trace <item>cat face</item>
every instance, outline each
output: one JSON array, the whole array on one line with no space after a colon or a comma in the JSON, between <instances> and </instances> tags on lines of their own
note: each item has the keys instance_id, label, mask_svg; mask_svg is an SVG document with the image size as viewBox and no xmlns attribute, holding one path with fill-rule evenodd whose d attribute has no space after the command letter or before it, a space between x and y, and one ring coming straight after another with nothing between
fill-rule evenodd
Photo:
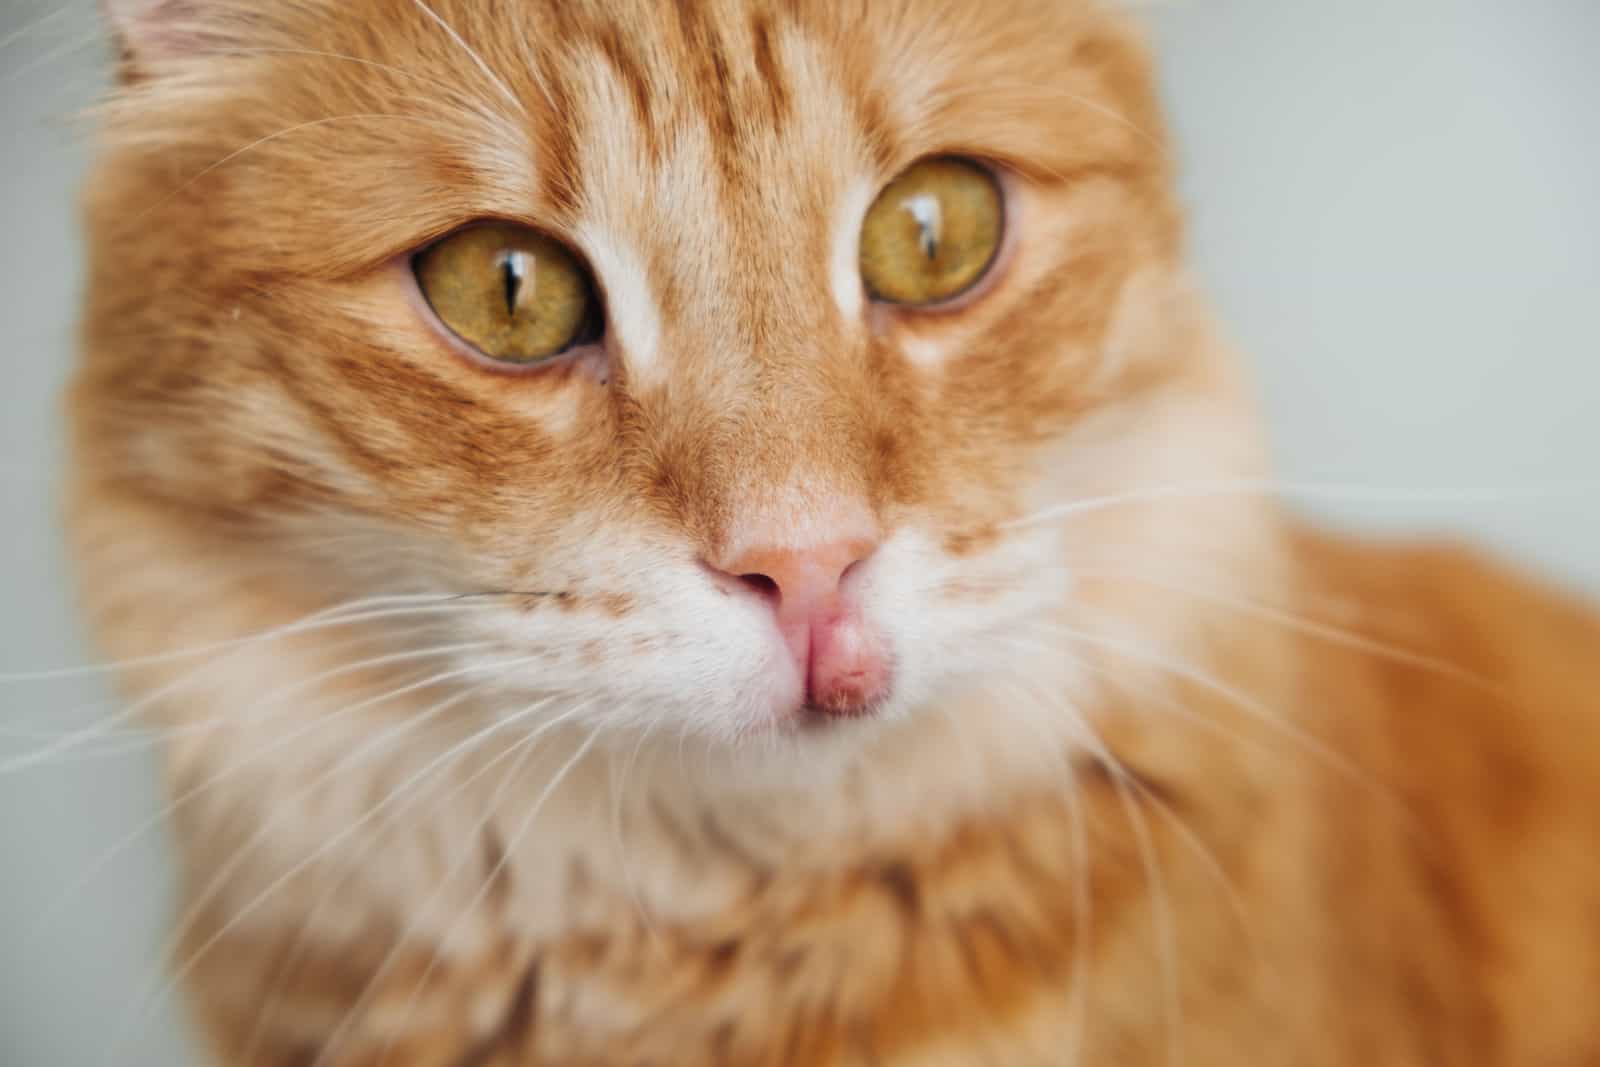
<instances>
[{"instance_id":1,"label":"cat face","mask_svg":"<svg viewBox=\"0 0 1600 1067\"><path fill-rule=\"evenodd\" d=\"M1141 50L1121 19L1085 2L629 5L458 0L251 6L216 2L113 4L129 47L127 87L107 113L106 151L91 193L93 271L78 433L96 478L183 516L304 587L350 597L419 592L463 595L448 623L507 710L536 704L622 738L653 731L735 745L757 736L805 739L913 719L961 693L1048 675L1050 631L1092 606L1072 570L1097 552L1213 554L1169 513L1035 522L1043 509L1227 469L1249 451L1228 381L1181 283L1168 161Z\"/></svg>"}]
</instances>

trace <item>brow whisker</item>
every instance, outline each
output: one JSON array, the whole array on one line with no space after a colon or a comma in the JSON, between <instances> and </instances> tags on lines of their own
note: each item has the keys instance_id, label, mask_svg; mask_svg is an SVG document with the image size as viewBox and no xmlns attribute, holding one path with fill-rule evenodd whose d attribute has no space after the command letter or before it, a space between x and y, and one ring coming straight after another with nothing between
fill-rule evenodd
<instances>
[{"instance_id":1,"label":"brow whisker","mask_svg":"<svg viewBox=\"0 0 1600 1067\"><path fill-rule=\"evenodd\" d=\"M347 113L303 121L258 138L216 160L185 180L170 192L155 202L131 220L132 226L141 223L150 215L214 172L248 153L274 141L301 131L343 121L390 121L413 122L425 125L438 125L437 120L427 116L386 113Z\"/></svg>"},{"instance_id":2,"label":"brow whisker","mask_svg":"<svg viewBox=\"0 0 1600 1067\"><path fill-rule=\"evenodd\" d=\"M412 0L413 4L444 32L472 61L504 98L520 114L526 115L526 111L520 100L501 77L495 73L480 53L469 45L462 36L440 16L423 0Z\"/></svg>"}]
</instances>

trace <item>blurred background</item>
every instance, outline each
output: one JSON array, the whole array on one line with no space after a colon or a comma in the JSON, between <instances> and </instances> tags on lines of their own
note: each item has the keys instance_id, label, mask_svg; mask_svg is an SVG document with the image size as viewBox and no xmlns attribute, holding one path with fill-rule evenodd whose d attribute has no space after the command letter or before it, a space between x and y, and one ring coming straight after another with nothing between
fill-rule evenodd
<instances>
[{"instance_id":1,"label":"blurred background","mask_svg":"<svg viewBox=\"0 0 1600 1067\"><path fill-rule=\"evenodd\" d=\"M1449 531L1507 553L1554 579L1600 594L1600 63L1600 4L1592 0L1350 0L1337 4L1267 0L1160 2L1147 11L1184 164L1197 270L1255 371L1285 480L1373 490L1304 499L1305 508L1355 529ZM0 1063L10 1067L181 1067L188 1062L179 1016L152 966L163 936L170 884L152 760L141 746L32 759L54 737L103 716L111 698L92 674L27 681L0 677ZM73 116L101 90L105 57L92 0L0 0L0 514L0 676L88 663L75 628L55 515L59 392L71 366L80 266L74 199L87 152Z\"/></svg>"}]
</instances>

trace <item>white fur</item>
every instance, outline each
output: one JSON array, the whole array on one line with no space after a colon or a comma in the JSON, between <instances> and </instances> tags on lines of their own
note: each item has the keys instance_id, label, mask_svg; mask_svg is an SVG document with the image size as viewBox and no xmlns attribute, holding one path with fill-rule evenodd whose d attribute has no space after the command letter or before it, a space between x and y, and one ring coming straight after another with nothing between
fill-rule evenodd
<instances>
[{"instance_id":1,"label":"white fur","mask_svg":"<svg viewBox=\"0 0 1600 1067\"><path fill-rule=\"evenodd\" d=\"M866 213L878 192L878 183L863 175L849 182L838 199L831 229L832 237L829 277L830 291L841 316L846 322L858 320L863 310L865 297L859 268L859 241L860 229Z\"/></svg>"},{"instance_id":2,"label":"white fur","mask_svg":"<svg viewBox=\"0 0 1600 1067\"><path fill-rule=\"evenodd\" d=\"M589 256L591 265L605 290L608 324L614 335L613 349L626 367L630 386L643 392L658 387L666 381L666 370L660 353L661 329L655 301L643 264L626 242L591 226L579 231L578 240Z\"/></svg>"}]
</instances>

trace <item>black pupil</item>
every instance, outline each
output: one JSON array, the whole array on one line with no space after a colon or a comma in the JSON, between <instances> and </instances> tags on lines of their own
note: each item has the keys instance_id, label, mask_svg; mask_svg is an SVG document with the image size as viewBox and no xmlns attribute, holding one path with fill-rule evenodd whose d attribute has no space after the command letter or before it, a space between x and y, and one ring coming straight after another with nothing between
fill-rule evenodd
<instances>
[{"instance_id":1,"label":"black pupil","mask_svg":"<svg viewBox=\"0 0 1600 1067\"><path fill-rule=\"evenodd\" d=\"M501 254L500 258L503 288L508 316L515 317L519 304L519 298L526 280L529 256L524 251L508 251Z\"/></svg>"}]
</instances>

